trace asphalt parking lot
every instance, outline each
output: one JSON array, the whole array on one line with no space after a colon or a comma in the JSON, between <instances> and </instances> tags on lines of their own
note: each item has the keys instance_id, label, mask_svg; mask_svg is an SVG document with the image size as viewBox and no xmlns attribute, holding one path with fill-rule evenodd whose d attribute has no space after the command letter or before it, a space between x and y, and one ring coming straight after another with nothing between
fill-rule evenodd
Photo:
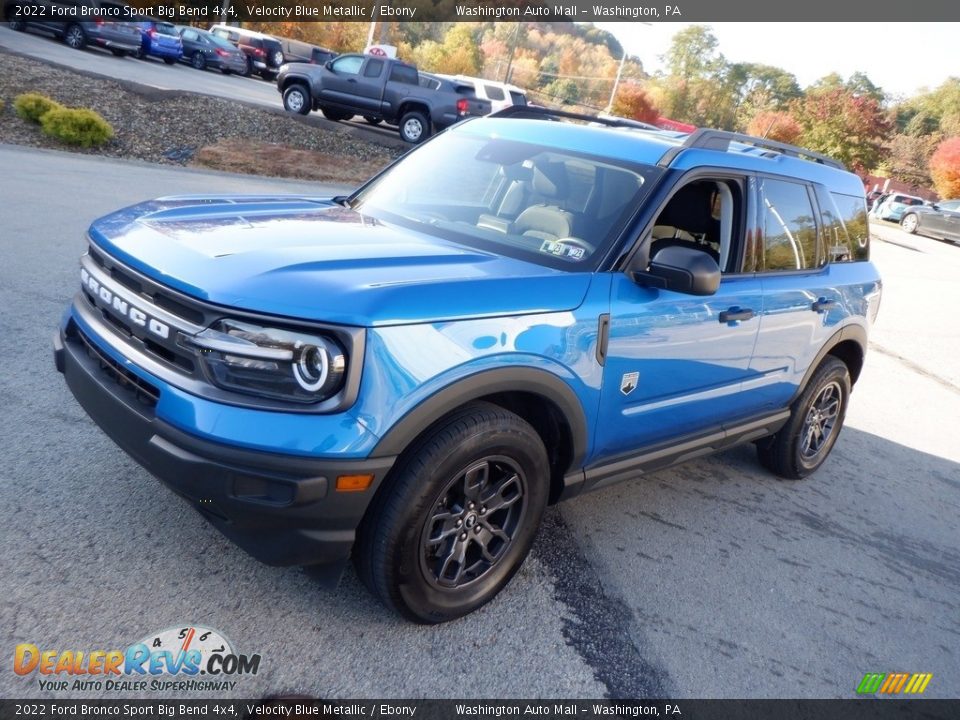
<instances>
[{"instance_id":1,"label":"asphalt parking lot","mask_svg":"<svg viewBox=\"0 0 960 720\"><path fill-rule=\"evenodd\" d=\"M748 446L576 499L550 512L532 555L511 585L492 604L464 619L437 628L407 625L372 601L350 570L337 590L327 590L300 568L268 568L247 557L107 440L81 412L52 366L51 335L77 284L77 261L88 222L111 209L156 195L201 192L326 192L328 188L0 146L0 243L6 258L0 270L0 399L0 522L5 556L0 571L0 647L8 661L16 644L28 641L44 648L85 650L122 648L157 630L194 623L219 629L242 652L263 655L259 674L238 678L230 697L291 693L322 697L851 697L864 672L932 672L927 696L950 697L960 693L960 520L960 448L954 432L960 412L960 333L952 312L960 303L960 248L877 224L873 254L885 280L885 293L870 352L838 445L816 477L797 483L777 481L759 468ZM8 667L0 673L0 697L52 697L31 678L16 677ZM56 695L94 697L107 691Z\"/></svg>"}]
</instances>

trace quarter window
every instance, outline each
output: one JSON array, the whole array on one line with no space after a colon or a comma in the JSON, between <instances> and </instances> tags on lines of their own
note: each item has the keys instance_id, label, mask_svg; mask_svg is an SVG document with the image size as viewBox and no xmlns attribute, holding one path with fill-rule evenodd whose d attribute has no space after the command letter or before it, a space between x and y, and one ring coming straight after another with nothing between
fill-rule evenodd
<instances>
[{"instance_id":1,"label":"quarter window","mask_svg":"<svg viewBox=\"0 0 960 720\"><path fill-rule=\"evenodd\" d=\"M763 267L756 270L774 271L812 269L824 264L826 258L819 252L817 230L812 202L807 187L797 183L768 179L761 182L763 243Z\"/></svg>"},{"instance_id":2,"label":"quarter window","mask_svg":"<svg viewBox=\"0 0 960 720\"><path fill-rule=\"evenodd\" d=\"M824 220L825 242L830 262L851 262L869 259L869 236L866 207L863 198L836 193L829 193L829 197L825 198L821 194L822 213Z\"/></svg>"}]
</instances>

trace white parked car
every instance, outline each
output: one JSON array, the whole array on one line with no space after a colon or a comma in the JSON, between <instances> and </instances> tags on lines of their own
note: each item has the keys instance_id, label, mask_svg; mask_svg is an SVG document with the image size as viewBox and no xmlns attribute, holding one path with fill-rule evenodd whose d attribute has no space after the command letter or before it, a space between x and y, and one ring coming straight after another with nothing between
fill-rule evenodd
<instances>
[{"instance_id":1,"label":"white parked car","mask_svg":"<svg viewBox=\"0 0 960 720\"><path fill-rule=\"evenodd\" d=\"M527 99L524 90L516 86L486 79L462 75L453 76L439 75L443 77L461 83L473 85L475 89L476 98L490 101L493 113L505 108L516 105L527 106Z\"/></svg>"}]
</instances>

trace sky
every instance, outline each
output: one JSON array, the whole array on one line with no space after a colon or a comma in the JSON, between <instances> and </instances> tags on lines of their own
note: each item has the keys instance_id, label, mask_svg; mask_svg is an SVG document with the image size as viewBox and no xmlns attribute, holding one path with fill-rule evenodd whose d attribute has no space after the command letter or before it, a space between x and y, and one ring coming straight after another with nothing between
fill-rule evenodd
<instances>
[{"instance_id":1,"label":"sky","mask_svg":"<svg viewBox=\"0 0 960 720\"><path fill-rule=\"evenodd\" d=\"M831 72L837 72L845 78L858 71L865 72L872 81L891 95L911 96L923 87L934 88L952 75L960 77L960 23L701 23L710 26L719 43L719 50L729 61L762 63L779 67L794 74L803 88ZM669 47L673 35L690 23L658 23L650 25L624 22L620 23L594 23L599 27L612 32L630 54L639 57L648 73L663 68L659 58Z\"/></svg>"}]
</instances>

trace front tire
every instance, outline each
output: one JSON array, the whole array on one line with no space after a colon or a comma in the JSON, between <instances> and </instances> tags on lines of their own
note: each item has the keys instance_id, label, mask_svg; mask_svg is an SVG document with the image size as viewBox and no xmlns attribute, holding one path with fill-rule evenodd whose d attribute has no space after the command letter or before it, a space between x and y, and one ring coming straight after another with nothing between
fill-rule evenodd
<instances>
[{"instance_id":1,"label":"front tire","mask_svg":"<svg viewBox=\"0 0 960 720\"><path fill-rule=\"evenodd\" d=\"M851 383L849 371L845 363L836 357L828 355L814 374L804 391L794 404L789 421L778 433L757 443L758 456L762 464L778 476L788 479L801 479L816 471L828 457L841 431L850 394Z\"/></svg>"},{"instance_id":2,"label":"front tire","mask_svg":"<svg viewBox=\"0 0 960 720\"><path fill-rule=\"evenodd\" d=\"M68 26L64 32L63 42L73 49L77 50L81 50L85 48L87 44L87 39L84 29L78 24L75 23Z\"/></svg>"},{"instance_id":3,"label":"front tire","mask_svg":"<svg viewBox=\"0 0 960 720\"><path fill-rule=\"evenodd\" d=\"M167 58L163 58L163 62L168 65L174 65L176 62L176 58L175 58L165 57Z\"/></svg>"},{"instance_id":4,"label":"front tire","mask_svg":"<svg viewBox=\"0 0 960 720\"><path fill-rule=\"evenodd\" d=\"M12 20L8 22L10 29L18 32L22 32L26 30L27 24L26 22L21 20L17 21L12 21Z\"/></svg>"},{"instance_id":5,"label":"front tire","mask_svg":"<svg viewBox=\"0 0 960 720\"><path fill-rule=\"evenodd\" d=\"M910 213L905 215L904 215L900 222L901 229L910 234L916 234L919 225L918 216L914 213Z\"/></svg>"},{"instance_id":6,"label":"front tire","mask_svg":"<svg viewBox=\"0 0 960 720\"><path fill-rule=\"evenodd\" d=\"M116 57L125 57L127 54L127 52L123 50L115 49L111 49L111 53Z\"/></svg>"},{"instance_id":7,"label":"front tire","mask_svg":"<svg viewBox=\"0 0 960 720\"><path fill-rule=\"evenodd\" d=\"M423 113L418 111L410 111L402 115L399 126L399 133L401 138L406 142L413 144L418 144L426 139L430 135L429 125L429 121Z\"/></svg>"},{"instance_id":8,"label":"front tire","mask_svg":"<svg viewBox=\"0 0 960 720\"><path fill-rule=\"evenodd\" d=\"M293 83L283 92L283 103L286 111L303 115L308 115L312 109L312 102L310 93L306 86L301 83Z\"/></svg>"},{"instance_id":9,"label":"front tire","mask_svg":"<svg viewBox=\"0 0 960 720\"><path fill-rule=\"evenodd\" d=\"M374 500L360 528L354 558L361 579L383 603L415 622L427 624L446 622L469 613L487 603L504 588L528 555L547 502L549 482L547 453L537 432L524 419L495 405L478 401L458 410L430 429L405 453Z\"/></svg>"}]
</instances>

